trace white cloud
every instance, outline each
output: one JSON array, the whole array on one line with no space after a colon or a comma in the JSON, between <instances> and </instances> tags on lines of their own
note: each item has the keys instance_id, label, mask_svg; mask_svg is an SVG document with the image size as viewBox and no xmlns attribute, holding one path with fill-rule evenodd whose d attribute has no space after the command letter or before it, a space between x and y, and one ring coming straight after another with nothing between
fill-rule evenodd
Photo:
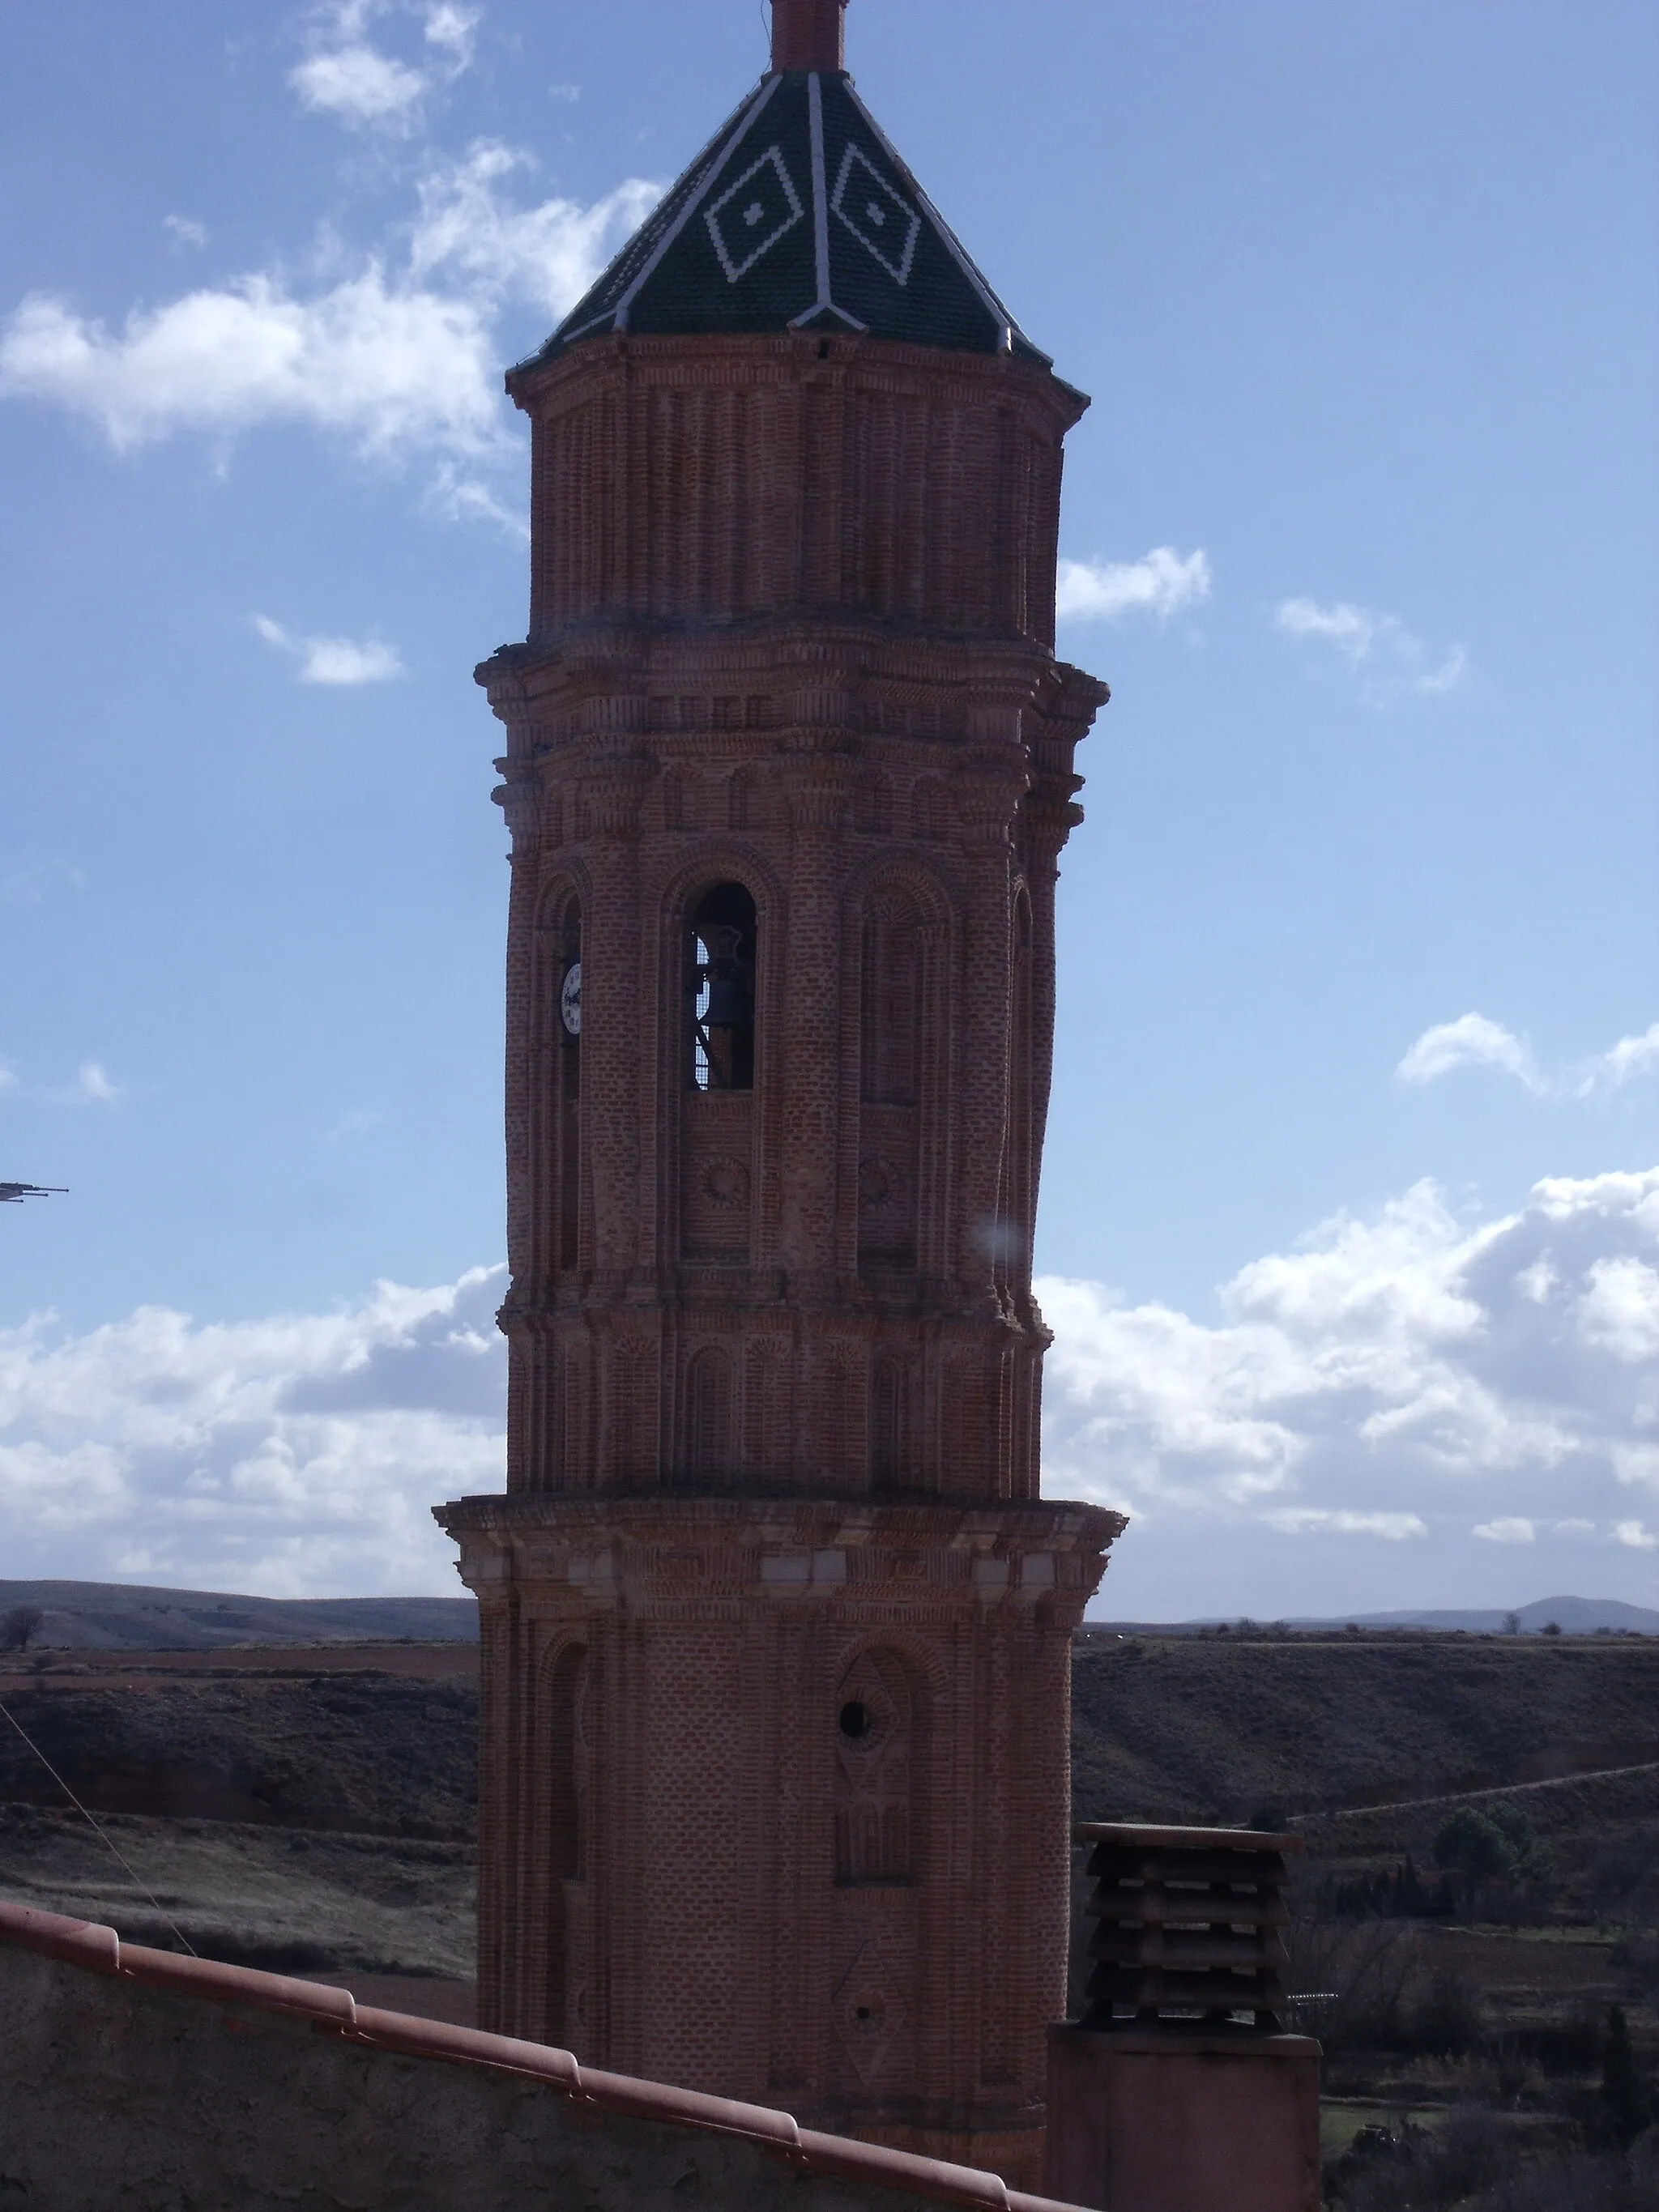
<instances>
[{"instance_id":1,"label":"white cloud","mask_svg":"<svg viewBox=\"0 0 1659 2212\"><path fill-rule=\"evenodd\" d=\"M118 450L128 450L182 429L232 432L270 421L294 420L349 436L366 451L389 456L411 446L470 454L483 453L501 434L496 410L495 350L483 313L471 301L390 283L377 262L362 274L309 299L295 298L273 277L252 276L226 289L198 291L149 313L134 313L118 336L72 313L62 301L38 295L23 301L0 338L0 396L46 398L94 420Z\"/></svg>"},{"instance_id":2,"label":"white cloud","mask_svg":"<svg viewBox=\"0 0 1659 2212\"><path fill-rule=\"evenodd\" d=\"M1259 1608L1245 1563L1283 1560L1273 1610L1327 1613L1346 1607L1370 1576L1377 1603L1401 1602L1437 1573L1449 1602L1486 1565L1507 1572L1547 1541L1574 1544L1603 1584L1622 1566L1626 1594L1654 1596L1652 1523L1630 1509L1659 1495L1659 1374L1650 1333L1659 1315L1659 1169L1540 1182L1515 1214L1484 1222L1460 1221L1425 1183L1363 1219L1339 1216L1292 1250L1263 1255L1233 1278L1214 1325L1160 1305L1122 1306L1099 1284L1049 1279L1038 1288L1056 1336L1046 1386L1044 1492L1127 1507L1134 1521L1115 1558L1114 1589L1163 1540L1186 1561L1206 1558L1220 1602ZM216 1325L153 1307L76 1336L44 1318L0 1337L0 1552L14 1574L74 1573L284 1592L452 1589L447 1547L425 1517L431 1501L501 1483L505 1352L489 1319L506 1283L499 1268L428 1291L384 1285L349 1309Z\"/></svg>"},{"instance_id":3,"label":"white cloud","mask_svg":"<svg viewBox=\"0 0 1659 2212\"><path fill-rule=\"evenodd\" d=\"M1475 1537L1495 1543L1514 1545L1528 1545L1535 1542L1536 1534L1534 1521L1523 1516L1501 1516L1492 1521L1476 1525L1472 1532Z\"/></svg>"},{"instance_id":4,"label":"white cloud","mask_svg":"<svg viewBox=\"0 0 1659 2212\"><path fill-rule=\"evenodd\" d=\"M101 1063L93 1060L82 1060L73 1082L64 1088L42 1094L53 1103L74 1106L113 1105L125 1095L125 1086L113 1082Z\"/></svg>"},{"instance_id":5,"label":"white cloud","mask_svg":"<svg viewBox=\"0 0 1659 2212\"><path fill-rule=\"evenodd\" d=\"M67 1573L289 1594L434 1591L459 1595L449 1546L428 1518L431 1503L462 1493L500 1488L503 1478L504 1347L491 1319L504 1285L501 1269L474 1269L452 1285L418 1291L384 1283L358 1305L336 1312L202 1326L179 1313L153 1307L79 1336L61 1334L47 1316L0 1335L0 1551L11 1574Z\"/></svg>"},{"instance_id":6,"label":"white cloud","mask_svg":"<svg viewBox=\"0 0 1659 2212\"><path fill-rule=\"evenodd\" d=\"M499 188L504 179L531 166L529 157L495 141L475 143L463 160L431 169L419 185L420 210L410 252L411 275L420 283L441 270L460 279L471 296L496 300L509 298L532 303L556 320L568 312L660 197L659 186L632 178L590 206L556 198L522 210L503 201Z\"/></svg>"},{"instance_id":7,"label":"white cloud","mask_svg":"<svg viewBox=\"0 0 1659 2212\"><path fill-rule=\"evenodd\" d=\"M428 45L447 49L457 67L470 66L480 10L451 4L428 6L425 15L424 37Z\"/></svg>"},{"instance_id":8,"label":"white cloud","mask_svg":"<svg viewBox=\"0 0 1659 2212\"><path fill-rule=\"evenodd\" d=\"M1184 556L1168 545L1154 548L1137 561L1120 563L1092 563L1062 558L1058 563L1056 611L1060 620L1112 620L1131 612L1149 613L1162 621L1185 608L1209 599L1212 581L1206 554L1201 548Z\"/></svg>"},{"instance_id":9,"label":"white cloud","mask_svg":"<svg viewBox=\"0 0 1659 2212\"><path fill-rule=\"evenodd\" d=\"M1659 1359L1659 1271L1632 1254L1599 1259L1585 1272L1585 1289L1577 1302L1578 1326L1586 1340L1607 1350L1617 1358L1634 1364Z\"/></svg>"},{"instance_id":10,"label":"white cloud","mask_svg":"<svg viewBox=\"0 0 1659 2212\"><path fill-rule=\"evenodd\" d=\"M1460 1221L1431 1183L1421 1183L1365 1220L1338 1216L1292 1251L1268 1255L1241 1270L1223 1291L1224 1319L1210 1327L1163 1305L1124 1306L1098 1283L1048 1278L1038 1291L1056 1338L1045 1382L1045 1491L1092 1498L1131 1511L1146 1527L1266 1528L1281 1536L1432 1537L1437 1546L1520 1544L1565 1516L1593 1522L1601 1546L1623 1545L1631 1485L1659 1487L1659 1170L1541 1182L1516 1214L1481 1224Z\"/></svg>"},{"instance_id":11,"label":"white cloud","mask_svg":"<svg viewBox=\"0 0 1659 2212\"><path fill-rule=\"evenodd\" d=\"M75 1108L117 1105L126 1095L126 1086L112 1079L103 1063L88 1058L80 1063L74 1079L64 1085L25 1084L10 1067L0 1062L0 1096L10 1095L20 1101Z\"/></svg>"},{"instance_id":12,"label":"white cloud","mask_svg":"<svg viewBox=\"0 0 1659 2212\"><path fill-rule=\"evenodd\" d=\"M282 274L258 271L131 315L118 331L46 293L26 298L0 331L0 396L45 400L94 422L118 452L187 431L224 436L272 422L296 422L348 439L361 453L395 465L416 453L435 463L438 512L485 516L520 532L523 520L479 474L523 465L501 393L499 316L508 303L532 305L555 321L574 304L658 198L660 187L631 178L591 206L558 197L524 208L505 197L504 179L529 162L504 147L476 146L463 161L428 167L401 259L371 255L359 272L308 293Z\"/></svg>"},{"instance_id":13,"label":"white cloud","mask_svg":"<svg viewBox=\"0 0 1659 2212\"><path fill-rule=\"evenodd\" d=\"M1468 650L1461 645L1451 647L1437 666L1398 680L1398 687L1419 696L1443 696L1455 689L1461 683L1468 667Z\"/></svg>"},{"instance_id":14,"label":"white cloud","mask_svg":"<svg viewBox=\"0 0 1659 2212\"><path fill-rule=\"evenodd\" d=\"M420 10L428 66L416 66L380 51L364 35L373 17L408 14L410 10L348 0L325 13L314 50L290 72L289 82L304 106L355 125L389 125L407 131L418 121L422 100L434 89L450 82L471 66L479 11L455 4L431 4Z\"/></svg>"},{"instance_id":15,"label":"white cloud","mask_svg":"<svg viewBox=\"0 0 1659 2212\"><path fill-rule=\"evenodd\" d=\"M430 486L428 504L447 520L484 520L527 544L530 538L527 501L522 487L514 504L477 477L464 474L452 464L441 462Z\"/></svg>"},{"instance_id":16,"label":"white cloud","mask_svg":"<svg viewBox=\"0 0 1659 2212\"><path fill-rule=\"evenodd\" d=\"M355 686L392 680L405 674L396 648L384 642L322 636L295 637L269 617L255 615L252 626L267 643L293 658L298 662L297 679L303 683L334 686Z\"/></svg>"},{"instance_id":17,"label":"white cloud","mask_svg":"<svg viewBox=\"0 0 1659 2212\"><path fill-rule=\"evenodd\" d=\"M1419 1087L1465 1066L1490 1066L1513 1077L1534 1095L1544 1097L1585 1099L1607 1097L1659 1070L1659 1022L1641 1035L1622 1038L1612 1048L1550 1074L1540 1069L1529 1042L1502 1024L1473 1011L1453 1021L1430 1027L1413 1043L1395 1070L1397 1080Z\"/></svg>"},{"instance_id":18,"label":"white cloud","mask_svg":"<svg viewBox=\"0 0 1659 2212\"><path fill-rule=\"evenodd\" d=\"M205 227L198 221L172 213L163 218L163 226L179 244L198 247L206 245L209 234Z\"/></svg>"},{"instance_id":19,"label":"white cloud","mask_svg":"<svg viewBox=\"0 0 1659 2212\"><path fill-rule=\"evenodd\" d=\"M1263 1516L1269 1525L1285 1534L1299 1534L1316 1530L1334 1534L1374 1535L1395 1542L1428 1535L1427 1524L1415 1513L1313 1509L1274 1509Z\"/></svg>"},{"instance_id":20,"label":"white cloud","mask_svg":"<svg viewBox=\"0 0 1659 2212\"><path fill-rule=\"evenodd\" d=\"M291 72L290 80L304 106L355 122L378 122L406 116L428 88L425 76L360 43L309 56Z\"/></svg>"},{"instance_id":21,"label":"white cloud","mask_svg":"<svg viewBox=\"0 0 1659 2212\"><path fill-rule=\"evenodd\" d=\"M1503 1025L1473 1011L1450 1022L1437 1024L1425 1031L1409 1048L1395 1071L1398 1081L1420 1086L1464 1066L1493 1066L1516 1078L1528 1088L1537 1091L1543 1087L1528 1044Z\"/></svg>"},{"instance_id":22,"label":"white cloud","mask_svg":"<svg viewBox=\"0 0 1659 2212\"><path fill-rule=\"evenodd\" d=\"M1659 1071L1659 1021L1640 1035L1624 1037L1605 1053L1592 1056L1570 1072L1566 1080L1575 1095L1582 1097L1614 1091L1647 1074Z\"/></svg>"},{"instance_id":23,"label":"white cloud","mask_svg":"<svg viewBox=\"0 0 1659 2212\"><path fill-rule=\"evenodd\" d=\"M1304 597L1282 601L1274 617L1279 628L1293 636L1322 638L1334 645L1356 665L1369 657L1379 633L1379 618L1359 608L1343 602L1324 609Z\"/></svg>"},{"instance_id":24,"label":"white cloud","mask_svg":"<svg viewBox=\"0 0 1659 2212\"><path fill-rule=\"evenodd\" d=\"M1452 646L1433 666L1423 642L1402 625L1398 617L1341 601L1325 606L1305 596L1284 599L1274 611L1275 626L1290 637L1322 641L1337 651L1354 671L1369 670L1361 694L1371 703L1381 705L1403 695L1440 697L1455 689L1466 673L1468 655L1462 645Z\"/></svg>"}]
</instances>

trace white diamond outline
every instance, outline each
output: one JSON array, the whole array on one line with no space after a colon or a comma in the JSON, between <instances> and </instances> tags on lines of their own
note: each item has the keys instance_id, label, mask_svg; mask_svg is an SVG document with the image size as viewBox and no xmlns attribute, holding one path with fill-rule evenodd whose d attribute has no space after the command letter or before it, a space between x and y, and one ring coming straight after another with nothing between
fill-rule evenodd
<instances>
[{"instance_id":1,"label":"white diamond outline","mask_svg":"<svg viewBox=\"0 0 1659 2212\"><path fill-rule=\"evenodd\" d=\"M704 220L728 282L736 283L788 231L804 217L805 209L782 156L780 146L775 142L759 156L705 212ZM759 242L742 262L733 265L716 219L724 209L769 163L775 169L792 211L786 220Z\"/></svg>"},{"instance_id":2,"label":"white diamond outline","mask_svg":"<svg viewBox=\"0 0 1659 2212\"><path fill-rule=\"evenodd\" d=\"M849 142L845 149L837 181L829 204L840 220L902 288L906 288L922 225L919 211L911 207L856 144ZM910 227L901 263L897 267L848 213L842 202L855 161L862 166L881 191L908 218Z\"/></svg>"}]
</instances>

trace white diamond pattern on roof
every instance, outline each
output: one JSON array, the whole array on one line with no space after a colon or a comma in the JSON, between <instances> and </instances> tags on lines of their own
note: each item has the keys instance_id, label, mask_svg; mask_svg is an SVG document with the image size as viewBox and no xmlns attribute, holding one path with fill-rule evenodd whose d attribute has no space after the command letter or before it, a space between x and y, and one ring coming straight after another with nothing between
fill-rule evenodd
<instances>
[{"instance_id":1,"label":"white diamond pattern on roof","mask_svg":"<svg viewBox=\"0 0 1659 2212\"><path fill-rule=\"evenodd\" d=\"M763 152L708 210L705 220L727 281L735 284L804 216L805 210L778 145L775 144Z\"/></svg>"},{"instance_id":2,"label":"white diamond pattern on roof","mask_svg":"<svg viewBox=\"0 0 1659 2212\"><path fill-rule=\"evenodd\" d=\"M921 223L920 216L858 148L849 143L844 154L830 205L845 226L901 287L907 286Z\"/></svg>"}]
</instances>

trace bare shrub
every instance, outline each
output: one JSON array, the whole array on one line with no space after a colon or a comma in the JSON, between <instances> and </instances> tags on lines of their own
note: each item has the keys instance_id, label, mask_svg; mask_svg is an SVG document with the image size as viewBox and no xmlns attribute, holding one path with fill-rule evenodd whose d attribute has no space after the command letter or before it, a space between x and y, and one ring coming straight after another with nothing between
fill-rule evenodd
<instances>
[{"instance_id":1,"label":"bare shrub","mask_svg":"<svg viewBox=\"0 0 1659 2212\"><path fill-rule=\"evenodd\" d=\"M0 1650L24 1651L44 1623L45 1614L40 1607L25 1604L12 1607L0 1620Z\"/></svg>"},{"instance_id":2,"label":"bare shrub","mask_svg":"<svg viewBox=\"0 0 1659 2212\"><path fill-rule=\"evenodd\" d=\"M1401 2047L1437 2056L1462 2056L1480 2043L1485 2021L1479 1996L1469 1978L1455 1970L1443 1967L1434 1971L1426 1987L1409 2009Z\"/></svg>"},{"instance_id":3,"label":"bare shrub","mask_svg":"<svg viewBox=\"0 0 1659 2212\"><path fill-rule=\"evenodd\" d=\"M1401 1922L1376 1919L1357 1923L1322 1919L1308 1910L1296 1910L1285 1934L1290 1961L1285 1984L1293 1997L1302 1993L1308 2001L1291 2006L1294 2024L1304 2033L1316 2033L1331 2050L1391 2047L1398 2041L1405 2015L1407 1993L1415 1973L1418 1946L1413 1931Z\"/></svg>"}]
</instances>

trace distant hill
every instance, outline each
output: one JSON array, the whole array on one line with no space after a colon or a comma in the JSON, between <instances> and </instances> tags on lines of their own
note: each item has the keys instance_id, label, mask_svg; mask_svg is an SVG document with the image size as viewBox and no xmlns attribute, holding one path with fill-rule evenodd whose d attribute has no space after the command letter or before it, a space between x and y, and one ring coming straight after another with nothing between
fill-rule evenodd
<instances>
[{"instance_id":1,"label":"distant hill","mask_svg":"<svg viewBox=\"0 0 1659 2212\"><path fill-rule=\"evenodd\" d=\"M0 1580L0 1616L19 1605L39 1606L46 1617L33 1642L58 1649L205 1650L251 1644L296 1644L372 1640L477 1641L478 1616L473 1598L394 1597L278 1600L239 1594L87 1582ZM1659 1636L1659 1611L1614 1600L1561 1595L1516 1607L1524 1633L1537 1634L1552 1620L1569 1635L1608 1631ZM1506 1615L1498 1609L1403 1611L1296 1618L1280 1624L1299 1633L1335 1632L1348 1627L1499 1633ZM1085 1628L1099 1632L1192 1635L1220 1625L1221 1616L1176 1622L1089 1621Z\"/></svg>"},{"instance_id":2,"label":"distant hill","mask_svg":"<svg viewBox=\"0 0 1659 2212\"><path fill-rule=\"evenodd\" d=\"M1480 1641L1421 1635L1395 1639L1107 1635L1079 1643L1073 1678L1074 1789L1079 1818L1240 1823L1269 1805L1288 1814L1374 1804L1641 1766L1653 1770L1647 1812L1659 1812L1659 1646L1645 1638L1502 1637Z\"/></svg>"},{"instance_id":3,"label":"distant hill","mask_svg":"<svg viewBox=\"0 0 1659 2212\"><path fill-rule=\"evenodd\" d=\"M1659 1611L1619 1601L1564 1595L1543 1599L1515 1608L1523 1633L1539 1634L1552 1621L1565 1634L1589 1634L1601 1630L1659 1635ZM1503 1632L1508 1614L1497 1609L1401 1611L1316 1617L1297 1616L1272 1624L1303 1633L1337 1632L1351 1626L1364 1629L1404 1628L1496 1634ZM1237 1616L1212 1616L1201 1619L1165 1623L1091 1620L1085 1625L1091 1629L1156 1634L1195 1634L1227 1622L1237 1626Z\"/></svg>"},{"instance_id":4,"label":"distant hill","mask_svg":"<svg viewBox=\"0 0 1659 2212\"><path fill-rule=\"evenodd\" d=\"M471 1596L277 1600L244 1595L93 1583L44 1581L0 1581L0 1616L20 1606L40 1607L45 1618L31 1643L35 1646L94 1650L206 1650L249 1644L301 1644L400 1639L430 1641L477 1640L477 1607Z\"/></svg>"}]
</instances>

